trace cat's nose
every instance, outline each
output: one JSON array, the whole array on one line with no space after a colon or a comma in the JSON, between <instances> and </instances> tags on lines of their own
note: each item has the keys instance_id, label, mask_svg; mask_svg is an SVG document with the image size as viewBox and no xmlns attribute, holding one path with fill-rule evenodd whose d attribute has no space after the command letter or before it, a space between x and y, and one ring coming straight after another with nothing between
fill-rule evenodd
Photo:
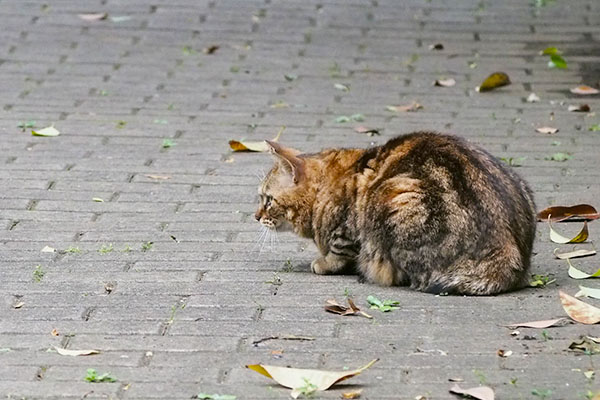
<instances>
[{"instance_id":1,"label":"cat's nose","mask_svg":"<svg viewBox=\"0 0 600 400\"><path fill-rule=\"evenodd\" d=\"M255 219L258 221L260 221L261 217L261 215L260 211L257 211L255 214Z\"/></svg>"}]
</instances>

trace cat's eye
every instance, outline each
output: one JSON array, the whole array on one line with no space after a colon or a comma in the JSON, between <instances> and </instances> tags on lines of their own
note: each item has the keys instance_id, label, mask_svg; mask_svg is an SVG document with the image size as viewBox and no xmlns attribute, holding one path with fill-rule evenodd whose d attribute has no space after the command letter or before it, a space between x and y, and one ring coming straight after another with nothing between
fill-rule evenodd
<instances>
[{"instance_id":1,"label":"cat's eye","mask_svg":"<svg viewBox=\"0 0 600 400\"><path fill-rule=\"evenodd\" d=\"M265 207L269 207L270 206L273 199L273 197L269 195L268 194L265 198Z\"/></svg>"}]
</instances>

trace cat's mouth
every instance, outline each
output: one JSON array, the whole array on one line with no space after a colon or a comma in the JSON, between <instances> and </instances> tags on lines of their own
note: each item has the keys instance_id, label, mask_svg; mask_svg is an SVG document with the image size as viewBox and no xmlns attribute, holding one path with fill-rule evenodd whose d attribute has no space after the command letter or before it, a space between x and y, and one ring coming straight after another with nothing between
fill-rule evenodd
<instances>
[{"instance_id":1,"label":"cat's mouth","mask_svg":"<svg viewBox=\"0 0 600 400\"><path fill-rule=\"evenodd\" d=\"M271 218L261 218L260 221L261 225L262 225L270 229L276 229L280 223L276 220Z\"/></svg>"}]
</instances>

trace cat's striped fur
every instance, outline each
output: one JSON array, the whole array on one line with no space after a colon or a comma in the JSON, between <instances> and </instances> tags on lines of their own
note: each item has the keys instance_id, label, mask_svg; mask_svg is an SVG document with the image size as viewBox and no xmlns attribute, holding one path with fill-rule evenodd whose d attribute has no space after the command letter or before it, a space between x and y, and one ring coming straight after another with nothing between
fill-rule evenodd
<instances>
[{"instance_id":1,"label":"cat's striped fur","mask_svg":"<svg viewBox=\"0 0 600 400\"><path fill-rule=\"evenodd\" d=\"M434 293L488 295L521 288L527 280L535 231L535 208L531 192L525 182L515 173L485 151L457 137L427 132L417 132L395 138L381 146L368 149L329 149L316 154L303 154L275 143L269 143L278 160L258 189L262 200L255 218L273 229L289 224L298 235L313 239L322 255L312 263L312 271L319 274L356 272L368 281L384 285L407 285L418 290Z\"/></svg>"}]
</instances>

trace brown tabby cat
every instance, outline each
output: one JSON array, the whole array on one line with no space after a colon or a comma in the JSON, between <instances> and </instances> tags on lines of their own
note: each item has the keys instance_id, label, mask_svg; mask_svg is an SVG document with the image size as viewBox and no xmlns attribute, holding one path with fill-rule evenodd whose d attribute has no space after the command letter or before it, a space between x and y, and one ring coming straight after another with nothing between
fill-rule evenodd
<instances>
[{"instance_id":1,"label":"brown tabby cat","mask_svg":"<svg viewBox=\"0 0 600 400\"><path fill-rule=\"evenodd\" d=\"M520 177L487 152L457 137L427 132L418 132L393 138L382 146L366 149L329 149L316 154L304 154L273 142L267 142L278 160L259 188L261 203L255 217L263 225L273 229L290 227L300 236L313 239L322 255L311 263L312 271L318 274L346 273L354 270L365 280L383 285L406 285L425 292L448 294L489 295L520 288L526 283L535 232L535 207L530 189Z\"/></svg>"}]
</instances>

